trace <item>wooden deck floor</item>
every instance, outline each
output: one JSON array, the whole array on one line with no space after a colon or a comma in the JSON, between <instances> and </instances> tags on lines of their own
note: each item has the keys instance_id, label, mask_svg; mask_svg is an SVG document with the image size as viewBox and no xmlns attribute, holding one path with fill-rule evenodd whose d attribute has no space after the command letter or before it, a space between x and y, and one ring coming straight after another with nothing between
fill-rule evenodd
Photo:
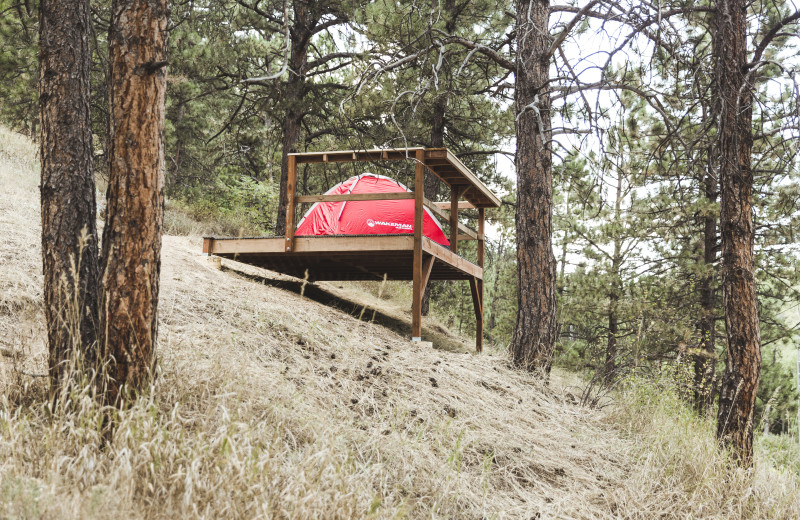
<instances>
[{"instance_id":1,"label":"wooden deck floor","mask_svg":"<svg viewBox=\"0 0 800 520\"><path fill-rule=\"evenodd\" d=\"M285 251L285 237L254 237L250 238L204 237L203 253L234 260L300 278L304 278L307 269L309 280L381 280L385 277L390 280L413 280L413 270L414 236L410 235L294 236L294 249L290 252ZM422 236L423 262L434 259L430 272L429 280L458 280L483 279L483 269L430 239Z\"/></svg>"},{"instance_id":2,"label":"wooden deck floor","mask_svg":"<svg viewBox=\"0 0 800 520\"><path fill-rule=\"evenodd\" d=\"M288 157L288 168L285 233L283 237L224 238L205 237L203 247L203 253L232 259L292 276L312 280L408 280L413 281L411 341L420 341L423 296L429 280L468 280L471 289L476 319L476 351L482 351L483 325L483 282L485 209L500 207L501 201L453 154L445 148L411 148L292 153ZM412 199L412 193L320 195L297 195L297 164L386 161L413 160L415 165L413 197L414 203L414 235L377 235L295 236L296 227L295 220L298 202L336 202L352 200ZM449 221L451 248L445 247L422 235L424 207ZM424 197L425 173L427 169L450 187L449 214ZM477 239L477 265L456 254L462 231L467 239ZM464 198L471 208L477 210L478 232L469 230L459 222L458 214Z\"/></svg>"}]
</instances>

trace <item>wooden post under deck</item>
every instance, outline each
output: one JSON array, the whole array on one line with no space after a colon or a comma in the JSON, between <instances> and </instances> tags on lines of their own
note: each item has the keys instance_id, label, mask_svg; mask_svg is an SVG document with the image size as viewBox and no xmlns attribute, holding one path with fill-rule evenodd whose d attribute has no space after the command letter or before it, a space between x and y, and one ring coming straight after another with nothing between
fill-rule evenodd
<instances>
[{"instance_id":1,"label":"wooden post under deck","mask_svg":"<svg viewBox=\"0 0 800 520\"><path fill-rule=\"evenodd\" d=\"M482 293L482 280L476 277L471 277L469 280L473 301L476 318L476 351L481 353L482 349L483 310Z\"/></svg>"},{"instance_id":2,"label":"wooden post under deck","mask_svg":"<svg viewBox=\"0 0 800 520\"><path fill-rule=\"evenodd\" d=\"M289 155L288 160L287 200L285 240L285 251L290 252L294 251L295 214L296 210L296 202L297 168L296 157L293 155Z\"/></svg>"},{"instance_id":3,"label":"wooden post under deck","mask_svg":"<svg viewBox=\"0 0 800 520\"><path fill-rule=\"evenodd\" d=\"M425 157L424 150L417 150L416 155L415 182L414 193L415 197L414 214L414 242L412 271L413 281L412 306L412 341L421 341L421 314L423 287L423 255L422 247L423 225L424 179L425 168L424 161Z\"/></svg>"}]
</instances>

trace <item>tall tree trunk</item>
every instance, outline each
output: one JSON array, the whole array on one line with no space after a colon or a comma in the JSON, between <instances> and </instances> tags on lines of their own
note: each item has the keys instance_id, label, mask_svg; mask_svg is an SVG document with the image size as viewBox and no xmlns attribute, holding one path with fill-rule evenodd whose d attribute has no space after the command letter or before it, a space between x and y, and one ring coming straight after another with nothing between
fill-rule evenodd
<instances>
[{"instance_id":1,"label":"tall tree trunk","mask_svg":"<svg viewBox=\"0 0 800 520\"><path fill-rule=\"evenodd\" d=\"M746 79L747 65L746 12L748 3L744 0L718 0L716 15L715 81L720 107L719 144L721 201L722 285L727 341L726 368L720 392L717 436L732 452L739 463L748 466L752 464L752 452L754 407L760 378L761 346L753 255L754 231L751 200L753 185L753 174L751 169L752 129L752 90Z\"/></svg>"},{"instance_id":2,"label":"tall tree trunk","mask_svg":"<svg viewBox=\"0 0 800 520\"><path fill-rule=\"evenodd\" d=\"M612 262L610 271L611 279L609 290L608 324L609 328L608 333L604 375L609 381L617 368L618 346L618 305L622 296L621 277L620 271L622 262L622 241L618 236L613 239L614 248L612 255ZM615 203L614 222L621 222L621 206L623 195L623 182L622 173L618 170Z\"/></svg>"},{"instance_id":3,"label":"tall tree trunk","mask_svg":"<svg viewBox=\"0 0 800 520\"><path fill-rule=\"evenodd\" d=\"M548 22L549 0L518 0L516 36L518 47L516 69L515 107L516 115L516 168L518 180L516 226L517 234L518 312L511 348L514 364L529 370L540 370L549 375L557 333L556 310L556 263L552 247L552 209L553 205L552 178L550 93L548 84L550 59L547 52L550 42Z\"/></svg>"},{"instance_id":4,"label":"tall tree trunk","mask_svg":"<svg viewBox=\"0 0 800 520\"><path fill-rule=\"evenodd\" d=\"M431 148L437 148L444 147L445 116L447 105L446 95L439 95L433 105L430 145ZM424 196L430 200L435 200L439 188L440 180L434 175L429 174L425 176L424 189ZM436 282L429 282L426 287L423 293L421 308L421 314L426 317L429 313L431 284ZM447 4L451 3L452 0L448 0Z\"/></svg>"},{"instance_id":5,"label":"tall tree trunk","mask_svg":"<svg viewBox=\"0 0 800 520\"><path fill-rule=\"evenodd\" d=\"M90 42L91 18L88 0L41 0L39 15L40 29L39 46L40 70L39 93L41 128L41 205L45 316L47 326L51 391L57 390L65 373L67 362L74 353L82 353L86 364L92 366L96 359L97 307L97 285L99 277L95 190L92 160L93 155L90 110Z\"/></svg>"},{"instance_id":6,"label":"tall tree trunk","mask_svg":"<svg viewBox=\"0 0 800 520\"><path fill-rule=\"evenodd\" d=\"M302 119L302 114L300 107L302 100L301 90L303 86L297 77L290 76L285 93L289 108L287 110L282 127L283 134L279 202L275 226L275 234L279 236L284 235L286 230L286 215L288 203L288 165L289 154L297 152L297 144L300 140Z\"/></svg>"},{"instance_id":7,"label":"tall tree trunk","mask_svg":"<svg viewBox=\"0 0 800 520\"><path fill-rule=\"evenodd\" d=\"M306 87L305 68L308 62L308 49L313 35L312 31L318 20L304 2L294 2L294 9L295 19L291 32L291 47L288 79L284 91L286 111L282 125L283 136L279 204L276 218L275 231L276 235L284 235L286 230L286 216L288 201L288 161L289 153L297 152L297 146L301 136L301 127L304 114L303 100L306 94Z\"/></svg>"},{"instance_id":8,"label":"tall tree trunk","mask_svg":"<svg viewBox=\"0 0 800 520\"><path fill-rule=\"evenodd\" d=\"M431 127L430 148L445 147L444 136L446 125L447 97L451 91L448 85L448 91L438 95L434 103L431 118ZM455 0L445 0L442 13L445 18L445 30L448 34L452 34L456 28L458 16L455 7ZM424 196L430 200L435 200L441 181L434 175L426 175L424 186ZM429 313L431 285L437 282L429 282L423 293L421 308L421 314L426 317ZM450 81L449 71L445 71L445 81Z\"/></svg>"},{"instance_id":9,"label":"tall tree trunk","mask_svg":"<svg viewBox=\"0 0 800 520\"><path fill-rule=\"evenodd\" d=\"M699 351L694 357L694 400L695 408L699 413L704 414L710 409L713 402L713 382L716 356L715 349L715 270L717 238L717 221L713 212L707 212L703 219L704 228L703 235L703 255L704 273L700 280L699 286L701 310L701 315L698 321L697 328L700 338ZM704 190L707 203L711 204L717 201L717 183L711 171L707 170L704 179Z\"/></svg>"},{"instance_id":10,"label":"tall tree trunk","mask_svg":"<svg viewBox=\"0 0 800 520\"><path fill-rule=\"evenodd\" d=\"M621 298L621 289L618 285L619 269L616 261L612 269L612 275L615 279L612 282L611 289L609 294L608 327L608 333L605 364L604 367L604 376L610 381L617 367L618 347L618 305Z\"/></svg>"},{"instance_id":11,"label":"tall tree trunk","mask_svg":"<svg viewBox=\"0 0 800 520\"><path fill-rule=\"evenodd\" d=\"M167 0L113 0L109 40L110 72L109 99L110 118L109 177L107 220L103 237L103 285L101 295L101 344L109 378L106 401L119 406L125 398L123 391L139 391L149 383L155 361L162 225L163 221L164 149L164 110L166 79Z\"/></svg>"}]
</instances>

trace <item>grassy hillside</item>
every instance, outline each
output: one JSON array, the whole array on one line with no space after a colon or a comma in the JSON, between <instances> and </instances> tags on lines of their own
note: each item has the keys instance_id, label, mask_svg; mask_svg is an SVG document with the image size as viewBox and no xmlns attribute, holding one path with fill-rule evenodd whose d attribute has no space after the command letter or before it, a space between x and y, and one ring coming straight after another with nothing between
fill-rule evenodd
<instances>
[{"instance_id":1,"label":"grassy hillside","mask_svg":"<svg viewBox=\"0 0 800 520\"><path fill-rule=\"evenodd\" d=\"M363 287L330 284L314 289L336 297L341 310L293 292L290 281L264 271L220 269L199 254L199 236L164 237L158 376L150 392L121 414L113 439L104 445L99 434L99 411L87 392L76 388L65 410L49 410L42 377L46 356L42 323L36 147L0 128L0 280L0 503L0 516L16 518L597 518L800 518L800 488L795 474L759 451L754 471L733 469L715 447L712 423L696 420L670 389L674 386L634 380L601 410L579 406L580 383L568 374L556 374L549 388L525 373L510 368L503 352L471 355L468 343L439 326L438 349L412 344L393 325L406 319L403 290L387 301ZM379 315L375 322L360 321L347 307L366 304Z\"/></svg>"}]
</instances>

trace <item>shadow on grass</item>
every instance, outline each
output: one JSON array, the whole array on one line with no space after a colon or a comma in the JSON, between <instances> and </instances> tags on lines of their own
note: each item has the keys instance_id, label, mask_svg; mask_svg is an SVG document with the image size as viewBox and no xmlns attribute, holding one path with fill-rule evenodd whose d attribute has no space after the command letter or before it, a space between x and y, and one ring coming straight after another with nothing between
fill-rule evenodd
<instances>
[{"instance_id":1,"label":"shadow on grass","mask_svg":"<svg viewBox=\"0 0 800 520\"><path fill-rule=\"evenodd\" d=\"M249 273L237 270L230 260L219 267L222 271L232 273L240 277L279 289L295 293L318 303L335 308L365 322L372 322L405 337L410 337L411 327L408 317L395 315L333 293L313 283L306 283L302 280L294 279L278 279L267 276ZM467 353L471 351L463 341L438 325L426 326L423 316L422 340L432 342L434 348L451 352Z\"/></svg>"}]
</instances>

